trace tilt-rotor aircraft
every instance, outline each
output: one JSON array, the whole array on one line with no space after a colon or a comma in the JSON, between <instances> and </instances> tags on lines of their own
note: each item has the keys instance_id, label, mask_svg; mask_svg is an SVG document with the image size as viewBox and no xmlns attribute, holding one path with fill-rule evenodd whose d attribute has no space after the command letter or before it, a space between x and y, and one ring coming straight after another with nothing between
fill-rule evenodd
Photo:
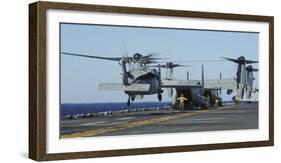
<instances>
[{"instance_id":1,"label":"tilt-rotor aircraft","mask_svg":"<svg viewBox=\"0 0 281 163\"><path fill-rule=\"evenodd\" d=\"M201 73L201 80L190 80L188 76L186 80L182 80L174 79L173 70L174 68L179 67L186 67L189 65L183 65L177 64L170 62L165 63L167 64L159 65L154 65L150 67L156 67L165 68L166 70L166 74L164 79L162 79L162 88L165 88L168 94L168 97L171 97L172 103L173 103L175 107L177 102L177 97L181 95L181 94L185 96L184 97L188 98L187 105L188 106L206 108L208 108L208 106L214 105L216 100L219 96L218 92L220 92L222 88L223 89L227 89L232 86L235 82L234 80L221 80L223 79L217 80L205 80L204 77L204 67L202 64ZM224 86L220 86L223 83ZM193 61L189 61L187 62L191 62ZM219 84L220 87L218 87Z\"/></svg>"},{"instance_id":2,"label":"tilt-rotor aircraft","mask_svg":"<svg viewBox=\"0 0 281 163\"><path fill-rule=\"evenodd\" d=\"M172 98L172 102L176 102L177 96L182 94L189 99L188 104L196 107L207 108L206 106L215 105L216 99L222 100L219 96L222 90L227 90L227 94L230 95L233 91L237 89L237 96L239 100L243 99L244 92L246 92L246 97L249 101L251 97L251 93L257 91L257 89L253 89L253 82L255 78L253 72L258 71L258 69L254 68L250 65L245 65L251 63L259 63L256 61L247 60L242 56L237 59L223 58L229 60L238 64L238 66L236 74L236 78L232 79L222 79L222 74L220 73L219 79L210 79L204 80L204 68L202 64L201 80L189 80L189 72L187 75L187 80L174 80L173 69L177 67L185 67L188 65L183 65L175 64L171 62L167 62L166 64L160 65L154 65L149 67L158 67L166 69L166 74L164 79L162 79L162 88L166 88L168 96ZM176 90L174 96L173 94L173 90ZM210 62L217 61L215 60L210 60ZM209 62L203 60L200 62ZM184 61L187 62L194 62L192 61Z\"/></svg>"},{"instance_id":3,"label":"tilt-rotor aircraft","mask_svg":"<svg viewBox=\"0 0 281 163\"><path fill-rule=\"evenodd\" d=\"M99 83L99 89L104 90L109 90L124 91L128 95L128 99L127 104L129 107L130 101L134 101L136 97L142 99L144 95L150 95L157 94L158 101L162 101L162 95L163 91L161 88L161 75L160 71L152 68L148 68L147 64L158 63L155 61L162 58L157 58L153 57L153 54L143 55L136 53L131 57L126 56L120 57L104 57L89 55L74 53L65 52L61 52L61 54L72 56L88 58L95 59L100 59L114 61L118 62L122 69L122 83Z\"/></svg>"},{"instance_id":4,"label":"tilt-rotor aircraft","mask_svg":"<svg viewBox=\"0 0 281 163\"><path fill-rule=\"evenodd\" d=\"M177 64L170 62L165 63L167 64L161 65L155 65L155 67L159 67L164 68L166 69L166 73L165 78L162 82L162 87L167 89L168 97L172 97L172 102L175 103L178 96L183 95L190 100L188 100L188 105L191 105L196 107L207 108L208 104L204 95L205 90L204 89L204 68L202 64L201 75L201 81L197 80L175 80L174 77L173 73L173 69L177 67L186 67L189 65L183 65ZM174 88L176 90L174 95L174 90L173 92Z\"/></svg>"},{"instance_id":5,"label":"tilt-rotor aircraft","mask_svg":"<svg viewBox=\"0 0 281 163\"><path fill-rule=\"evenodd\" d=\"M253 83L254 79L253 72L258 71L258 69L254 68L250 65L245 66L247 65L245 64L253 64L258 63L258 61L246 60L244 56L241 56L236 59L223 57L223 58L227 60L235 63L239 65L238 66L236 74L237 91L237 95L239 99L243 99L244 95L244 92L246 92L246 98L249 99L250 99L252 90L253 90Z\"/></svg>"}]
</instances>

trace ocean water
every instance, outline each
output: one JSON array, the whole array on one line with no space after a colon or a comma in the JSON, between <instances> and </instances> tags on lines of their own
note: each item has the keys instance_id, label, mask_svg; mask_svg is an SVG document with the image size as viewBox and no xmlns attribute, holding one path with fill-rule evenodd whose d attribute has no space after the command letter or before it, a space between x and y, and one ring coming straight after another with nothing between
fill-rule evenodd
<instances>
[{"instance_id":1,"label":"ocean water","mask_svg":"<svg viewBox=\"0 0 281 163\"><path fill-rule=\"evenodd\" d=\"M126 103L81 103L77 104L73 103L67 103L61 104L61 116L71 115L80 114L95 113L109 111L118 111L130 109L147 108L159 107L160 108L166 108L172 105L171 104L170 102L134 102L128 107Z\"/></svg>"},{"instance_id":2,"label":"ocean water","mask_svg":"<svg viewBox=\"0 0 281 163\"><path fill-rule=\"evenodd\" d=\"M171 102L134 102L128 107L126 103L76 103L67 103L61 104L61 108L60 106L61 112L61 116L72 115L80 114L95 113L109 111L118 111L130 109L150 108L166 108L172 105ZM224 101L225 104L233 104L233 102L231 101Z\"/></svg>"}]
</instances>

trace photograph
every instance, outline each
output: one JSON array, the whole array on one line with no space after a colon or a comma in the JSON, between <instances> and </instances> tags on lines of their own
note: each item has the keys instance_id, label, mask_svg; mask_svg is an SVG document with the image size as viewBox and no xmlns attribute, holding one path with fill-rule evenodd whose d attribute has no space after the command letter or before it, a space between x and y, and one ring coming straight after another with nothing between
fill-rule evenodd
<instances>
[{"instance_id":1,"label":"photograph","mask_svg":"<svg viewBox=\"0 0 281 163\"><path fill-rule=\"evenodd\" d=\"M252 130L259 129L259 32L245 31L209 30L186 28L178 28L120 25L75 23L59 22L59 80L60 110L59 133L60 139L94 137L120 136L131 135L163 134L241 130Z\"/></svg>"},{"instance_id":2,"label":"photograph","mask_svg":"<svg viewBox=\"0 0 281 163\"><path fill-rule=\"evenodd\" d=\"M274 16L250 15L224 12L220 13L204 11L178 10L121 6L108 6L93 4L82 4L39 1L29 5L29 158L36 160L56 160L167 153L267 146L274 146Z\"/></svg>"}]
</instances>

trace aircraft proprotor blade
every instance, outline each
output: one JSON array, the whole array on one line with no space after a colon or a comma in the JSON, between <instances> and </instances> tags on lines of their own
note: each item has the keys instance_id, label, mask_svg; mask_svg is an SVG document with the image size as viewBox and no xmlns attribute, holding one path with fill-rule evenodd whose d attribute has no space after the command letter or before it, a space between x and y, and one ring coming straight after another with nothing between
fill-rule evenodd
<instances>
[{"instance_id":1,"label":"aircraft proprotor blade","mask_svg":"<svg viewBox=\"0 0 281 163\"><path fill-rule=\"evenodd\" d=\"M230 58L226 57L220 57L225 59L231 61L235 63L238 63L238 61L239 60Z\"/></svg>"},{"instance_id":2,"label":"aircraft proprotor blade","mask_svg":"<svg viewBox=\"0 0 281 163\"><path fill-rule=\"evenodd\" d=\"M248 64L258 63L260 62L256 61L246 60L245 62Z\"/></svg>"},{"instance_id":3,"label":"aircraft proprotor blade","mask_svg":"<svg viewBox=\"0 0 281 163\"><path fill-rule=\"evenodd\" d=\"M61 54L74 56L83 57L90 58L99 59L110 60L115 61L119 61L123 58L119 57L104 57L96 56L81 54L75 53L65 52L61 52Z\"/></svg>"},{"instance_id":4,"label":"aircraft proprotor blade","mask_svg":"<svg viewBox=\"0 0 281 163\"><path fill-rule=\"evenodd\" d=\"M148 84L135 84L127 85L127 86L120 83L103 83L99 84L99 86L100 91L101 90L114 91L130 91L141 92L145 92L149 91L150 85Z\"/></svg>"}]
</instances>

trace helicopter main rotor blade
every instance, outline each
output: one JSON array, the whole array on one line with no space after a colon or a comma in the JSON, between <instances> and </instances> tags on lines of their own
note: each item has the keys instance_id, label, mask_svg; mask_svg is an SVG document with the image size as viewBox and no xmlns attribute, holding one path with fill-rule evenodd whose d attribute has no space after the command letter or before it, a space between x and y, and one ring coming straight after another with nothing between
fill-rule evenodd
<instances>
[{"instance_id":1,"label":"helicopter main rotor blade","mask_svg":"<svg viewBox=\"0 0 281 163\"><path fill-rule=\"evenodd\" d=\"M185 65L175 64L171 64L170 66L171 68L180 67L192 67L189 65ZM159 64L161 65L152 65L147 67L154 67L167 68L167 65L163 65Z\"/></svg>"},{"instance_id":2,"label":"helicopter main rotor blade","mask_svg":"<svg viewBox=\"0 0 281 163\"><path fill-rule=\"evenodd\" d=\"M152 54L148 54L150 55L143 56L141 57L147 59L153 56Z\"/></svg>"},{"instance_id":3,"label":"helicopter main rotor blade","mask_svg":"<svg viewBox=\"0 0 281 163\"><path fill-rule=\"evenodd\" d=\"M138 63L147 64L158 63L156 61L150 60L139 60Z\"/></svg>"},{"instance_id":4,"label":"helicopter main rotor blade","mask_svg":"<svg viewBox=\"0 0 281 163\"><path fill-rule=\"evenodd\" d=\"M61 54L74 56L83 57L89 58L100 59L109 60L114 61L118 61L122 60L122 57L104 57L96 56L81 54L75 53L65 52L61 52Z\"/></svg>"},{"instance_id":5,"label":"helicopter main rotor blade","mask_svg":"<svg viewBox=\"0 0 281 163\"><path fill-rule=\"evenodd\" d=\"M173 67L192 67L190 65L186 65L174 64Z\"/></svg>"},{"instance_id":6,"label":"helicopter main rotor blade","mask_svg":"<svg viewBox=\"0 0 281 163\"><path fill-rule=\"evenodd\" d=\"M143 56L143 58L150 58L154 56L155 58L155 56L159 56L161 54L159 53L148 53L148 54Z\"/></svg>"},{"instance_id":7,"label":"helicopter main rotor blade","mask_svg":"<svg viewBox=\"0 0 281 163\"><path fill-rule=\"evenodd\" d=\"M141 62L154 63L160 63L156 60L160 60L165 58L142 58L137 61Z\"/></svg>"},{"instance_id":8,"label":"helicopter main rotor blade","mask_svg":"<svg viewBox=\"0 0 281 163\"><path fill-rule=\"evenodd\" d=\"M164 59L168 59L166 58L162 58L156 57L158 58L154 57L147 57L149 58L142 58L144 59L153 60Z\"/></svg>"},{"instance_id":9,"label":"helicopter main rotor blade","mask_svg":"<svg viewBox=\"0 0 281 163\"><path fill-rule=\"evenodd\" d=\"M169 62L178 63L192 63L195 62L193 63L197 62L201 63L202 62L222 62L225 60L174 60L170 61L159 61L156 63L165 63Z\"/></svg>"},{"instance_id":10,"label":"helicopter main rotor blade","mask_svg":"<svg viewBox=\"0 0 281 163\"><path fill-rule=\"evenodd\" d=\"M147 67L156 67L165 68L167 66L165 65L152 65Z\"/></svg>"}]
</instances>

